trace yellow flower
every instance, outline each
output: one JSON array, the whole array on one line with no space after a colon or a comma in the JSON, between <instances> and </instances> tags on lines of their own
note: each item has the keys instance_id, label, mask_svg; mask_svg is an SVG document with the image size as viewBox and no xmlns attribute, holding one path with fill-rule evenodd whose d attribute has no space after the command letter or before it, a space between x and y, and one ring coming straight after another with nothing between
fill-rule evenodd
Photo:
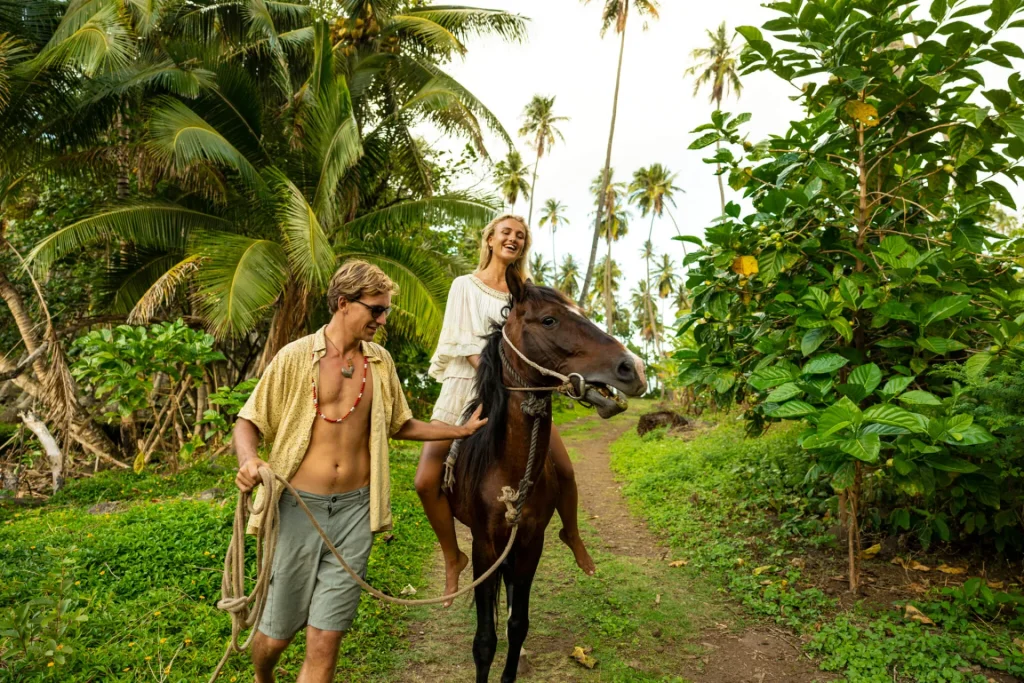
<instances>
[{"instance_id":1,"label":"yellow flower","mask_svg":"<svg viewBox=\"0 0 1024 683\"><path fill-rule=\"evenodd\" d=\"M58 651L63 649L64 645L62 644L58 644L56 648Z\"/></svg>"},{"instance_id":2,"label":"yellow flower","mask_svg":"<svg viewBox=\"0 0 1024 683\"><path fill-rule=\"evenodd\" d=\"M145 656L144 659L147 661L149 661L153 658L150 656Z\"/></svg>"},{"instance_id":3,"label":"yellow flower","mask_svg":"<svg viewBox=\"0 0 1024 683\"><path fill-rule=\"evenodd\" d=\"M169 664L164 670L164 674L167 675L170 673L171 667Z\"/></svg>"},{"instance_id":4,"label":"yellow flower","mask_svg":"<svg viewBox=\"0 0 1024 683\"><path fill-rule=\"evenodd\" d=\"M101 576L105 574L105 570L101 570L99 573Z\"/></svg>"},{"instance_id":5,"label":"yellow flower","mask_svg":"<svg viewBox=\"0 0 1024 683\"><path fill-rule=\"evenodd\" d=\"M155 613L154 611L154 616L160 616L161 614L161 612L160 611L156 611Z\"/></svg>"},{"instance_id":6,"label":"yellow flower","mask_svg":"<svg viewBox=\"0 0 1024 683\"><path fill-rule=\"evenodd\" d=\"M127 672L131 670L130 667L126 667L122 670L125 672Z\"/></svg>"},{"instance_id":7,"label":"yellow flower","mask_svg":"<svg viewBox=\"0 0 1024 683\"><path fill-rule=\"evenodd\" d=\"M185 638L184 641L185 644L188 645L192 643L192 639L190 638Z\"/></svg>"},{"instance_id":8,"label":"yellow flower","mask_svg":"<svg viewBox=\"0 0 1024 683\"><path fill-rule=\"evenodd\" d=\"M50 661L47 665L49 669L49 667L53 667L55 665L53 661Z\"/></svg>"},{"instance_id":9,"label":"yellow flower","mask_svg":"<svg viewBox=\"0 0 1024 683\"><path fill-rule=\"evenodd\" d=\"M166 642L167 638L165 636L164 638L160 638L159 642L161 643L159 644L163 644Z\"/></svg>"},{"instance_id":10,"label":"yellow flower","mask_svg":"<svg viewBox=\"0 0 1024 683\"><path fill-rule=\"evenodd\" d=\"M130 647L134 647L135 643L133 642L129 642L128 645Z\"/></svg>"},{"instance_id":11,"label":"yellow flower","mask_svg":"<svg viewBox=\"0 0 1024 683\"><path fill-rule=\"evenodd\" d=\"M237 679L237 677L236 676L232 676L231 679L229 679L231 683L234 683Z\"/></svg>"},{"instance_id":12,"label":"yellow flower","mask_svg":"<svg viewBox=\"0 0 1024 683\"><path fill-rule=\"evenodd\" d=\"M80 581L76 581L75 584L76 586L80 585L81 582Z\"/></svg>"}]
</instances>

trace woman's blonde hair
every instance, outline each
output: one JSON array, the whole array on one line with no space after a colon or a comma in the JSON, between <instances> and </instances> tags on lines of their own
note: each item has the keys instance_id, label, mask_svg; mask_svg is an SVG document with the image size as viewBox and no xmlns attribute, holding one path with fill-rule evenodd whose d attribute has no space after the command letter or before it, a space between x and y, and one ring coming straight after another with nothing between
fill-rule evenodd
<instances>
[{"instance_id":1,"label":"woman's blonde hair","mask_svg":"<svg viewBox=\"0 0 1024 683\"><path fill-rule=\"evenodd\" d=\"M332 277L329 284L327 294L328 309L332 315L338 310L340 298L355 302L363 296L371 296L387 292L397 295L399 291L398 286L377 266L358 259L349 259L343 263Z\"/></svg>"},{"instance_id":2,"label":"woman's blonde hair","mask_svg":"<svg viewBox=\"0 0 1024 683\"><path fill-rule=\"evenodd\" d=\"M528 259L532 241L532 233L525 219L518 215L507 213L498 216L488 223L483 230L481 236L478 272L482 271L488 266L493 255L488 242L495 232L497 227L501 222L509 219L514 220L522 225L526 235L524 247L511 266L517 266L525 281L531 276Z\"/></svg>"}]
</instances>

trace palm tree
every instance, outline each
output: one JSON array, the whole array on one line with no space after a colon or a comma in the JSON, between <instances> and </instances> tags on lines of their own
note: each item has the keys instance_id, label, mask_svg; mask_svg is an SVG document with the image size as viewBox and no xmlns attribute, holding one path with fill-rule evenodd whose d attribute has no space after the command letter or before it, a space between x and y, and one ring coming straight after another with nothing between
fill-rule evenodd
<instances>
[{"instance_id":1,"label":"palm tree","mask_svg":"<svg viewBox=\"0 0 1024 683\"><path fill-rule=\"evenodd\" d=\"M569 224L569 220L563 216L567 208L558 201L554 199L547 199L543 207L543 212L540 219L539 224L542 227L550 223L552 239L552 261L557 263L555 247L555 235L559 226Z\"/></svg>"},{"instance_id":2,"label":"palm tree","mask_svg":"<svg viewBox=\"0 0 1024 683\"><path fill-rule=\"evenodd\" d=\"M655 273L656 278L654 283L658 296L663 299L667 298L679 289L682 284L680 278L676 273L674 263L668 254L662 254L662 260Z\"/></svg>"},{"instance_id":3,"label":"palm tree","mask_svg":"<svg viewBox=\"0 0 1024 683\"><path fill-rule=\"evenodd\" d=\"M648 280L639 280L631 293L631 304L633 309L637 314L637 325L642 339L647 347L656 346L661 336L662 326L659 320L646 314L646 311L651 311L653 304Z\"/></svg>"},{"instance_id":4,"label":"palm tree","mask_svg":"<svg viewBox=\"0 0 1024 683\"><path fill-rule=\"evenodd\" d=\"M739 67L738 57L728 36L724 20L715 32L706 31L711 43L708 47L694 49L690 57L697 62L685 71L685 75L695 77L693 96L697 95L701 87L707 84L711 86L709 101L715 104L716 111L720 110L722 101L731 89L738 98L741 94L742 86L738 73ZM724 185L719 164L717 176L720 193L721 211L725 213ZM716 150L721 146L716 141Z\"/></svg>"},{"instance_id":5,"label":"palm tree","mask_svg":"<svg viewBox=\"0 0 1024 683\"><path fill-rule=\"evenodd\" d=\"M595 280L592 296L595 301L601 301L603 305L606 328L609 334L613 333L619 320L616 311L616 295L620 288L622 273L619 264L607 255L603 255L598 261L596 267L598 271L604 273L604 277Z\"/></svg>"},{"instance_id":6,"label":"palm tree","mask_svg":"<svg viewBox=\"0 0 1024 683\"><path fill-rule=\"evenodd\" d=\"M625 183L610 181L614 174L614 169L608 169L608 173L601 172L592 182L590 189L594 193L597 210L605 215L599 227L599 236L606 238L608 257L602 261L605 281L601 289L605 296L604 302L606 311L613 311L613 303L609 298L613 290L609 282L611 275L609 268L612 242L616 241L627 233L630 214L622 205L622 200L627 190ZM608 332L612 333L612 320L614 316L610 316L607 322ZM608 183L604 182L607 177Z\"/></svg>"},{"instance_id":7,"label":"palm tree","mask_svg":"<svg viewBox=\"0 0 1024 683\"><path fill-rule=\"evenodd\" d=\"M606 156L599 195L605 195L607 186L611 181L611 157L617 113L617 107L620 87L627 21L630 8L630 0L602 0L603 4L601 34L602 38L612 26L620 36L620 46L613 99L613 107ZM590 257L580 296L580 306L588 295L597 254L604 207L599 205L596 213L595 226ZM633 7L639 16L646 16L657 19L659 4L656 0L632 0ZM582 0L586 5L592 0ZM646 21L643 26L645 31L647 27Z\"/></svg>"},{"instance_id":8,"label":"palm tree","mask_svg":"<svg viewBox=\"0 0 1024 683\"><path fill-rule=\"evenodd\" d=\"M553 267L551 262L546 261L541 253L535 253L531 259L530 264L531 277L536 284L550 287L549 282L554 273Z\"/></svg>"},{"instance_id":9,"label":"palm tree","mask_svg":"<svg viewBox=\"0 0 1024 683\"><path fill-rule=\"evenodd\" d=\"M649 167L641 168L634 172L633 179L629 186L630 202L640 208L641 216L651 215L651 220L648 237L644 250L644 255L646 270L646 279L649 287L651 278L650 261L653 256L652 238L655 218L661 218L668 204L675 206L674 192L681 189L672 184L676 176L661 164L655 163ZM647 310L651 329L656 329L653 304ZM660 341L656 339L656 345L660 354Z\"/></svg>"},{"instance_id":10,"label":"palm tree","mask_svg":"<svg viewBox=\"0 0 1024 683\"><path fill-rule=\"evenodd\" d=\"M558 270L556 282L556 287L570 298L575 298L579 290L579 283L580 271L579 266L571 254L566 254Z\"/></svg>"},{"instance_id":11,"label":"palm tree","mask_svg":"<svg viewBox=\"0 0 1024 683\"><path fill-rule=\"evenodd\" d=\"M546 150L550 149L555 143L556 139L564 141L564 136L554 125L570 119L566 117L553 115L555 97L546 97L535 95L531 101L526 107L523 114L524 122L519 131L520 136L530 138L536 155L531 185L535 193L539 162ZM528 218L528 224L532 225L533 197L531 194Z\"/></svg>"},{"instance_id":12,"label":"palm tree","mask_svg":"<svg viewBox=\"0 0 1024 683\"><path fill-rule=\"evenodd\" d=\"M237 336L251 331L268 310L272 315L261 366L306 325L315 297L322 292L340 257L358 256L379 264L402 288L402 300L389 328L429 342L440 326L451 263L401 236L403 226L452 222L480 224L495 214L486 201L463 194L436 195L422 145L410 131L418 121L429 121L480 146L483 127L489 127L509 145L512 140L488 110L436 64L461 51L464 37L482 32L521 36L522 19L506 13L470 8L407 8L403 14L389 14L383 3L345 3L346 16L329 20L307 6L244 0L250 9L240 13L233 3L212 5L201 19L184 5L148 25L154 45L175 44L175 54L156 54L170 61L160 78L149 77L154 66L144 61L110 71L99 95L123 92L145 75L146 119L145 164L155 187L158 180L175 188L162 199L118 204L57 231L37 245L30 256L38 270L90 243L114 237L160 254L153 267L138 269L136 310L152 310L152 301L190 282L201 314L215 334Z\"/></svg>"},{"instance_id":13,"label":"palm tree","mask_svg":"<svg viewBox=\"0 0 1024 683\"><path fill-rule=\"evenodd\" d=\"M514 212L515 205L520 195L524 198L532 198L532 189L527 177L529 170L524 164L520 153L515 150L510 150L506 158L494 165L494 176L500 192L510 211Z\"/></svg>"}]
</instances>

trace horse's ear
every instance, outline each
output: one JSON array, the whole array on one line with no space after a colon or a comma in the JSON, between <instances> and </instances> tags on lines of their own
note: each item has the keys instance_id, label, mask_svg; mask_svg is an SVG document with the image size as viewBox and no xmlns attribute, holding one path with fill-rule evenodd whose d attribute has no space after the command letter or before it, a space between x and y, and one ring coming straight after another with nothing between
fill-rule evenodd
<instances>
[{"instance_id":1,"label":"horse's ear","mask_svg":"<svg viewBox=\"0 0 1024 683\"><path fill-rule=\"evenodd\" d=\"M514 302L519 302L523 300L526 290L527 285L517 264L512 264L506 269L505 278L508 289Z\"/></svg>"}]
</instances>

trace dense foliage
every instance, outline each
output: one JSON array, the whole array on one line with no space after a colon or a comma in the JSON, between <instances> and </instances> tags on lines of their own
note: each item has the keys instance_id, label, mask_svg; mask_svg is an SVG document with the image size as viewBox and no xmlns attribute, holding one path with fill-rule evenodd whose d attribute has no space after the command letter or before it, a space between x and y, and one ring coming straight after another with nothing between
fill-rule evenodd
<instances>
[{"instance_id":1,"label":"dense foliage","mask_svg":"<svg viewBox=\"0 0 1024 683\"><path fill-rule=\"evenodd\" d=\"M748 404L747 416L755 433L774 420L799 419L807 425L800 442L813 456L812 475L827 474L850 514L851 584L856 585L857 515L867 506L884 502L892 527L917 531L923 543L986 529L1000 546L1020 540L1019 487L1003 485L1019 473L1019 463L991 456L995 438L967 405L970 383L1024 355L1024 291L1020 279L1021 242L989 228L993 202L1016 208L1004 183L1024 177L1023 83L1009 60L1024 57L1018 45L1000 39L1000 31L1019 25L1020 2L1005 0L972 7L955 0L936 0L925 17L907 0L771 3L780 16L763 27L784 45L770 43L757 27L738 28L748 42L741 59L744 72L769 71L796 89L806 115L783 134L753 145L740 130L750 116L716 112L692 147L723 143L710 162L725 166L733 189L742 189L753 210L732 203L706 234L706 247L688 258L694 308L682 329L692 328L698 349L681 353L685 381ZM1007 89L987 86L978 66L1008 75ZM962 367L963 378L937 369L950 365Z\"/></svg>"}]
</instances>

